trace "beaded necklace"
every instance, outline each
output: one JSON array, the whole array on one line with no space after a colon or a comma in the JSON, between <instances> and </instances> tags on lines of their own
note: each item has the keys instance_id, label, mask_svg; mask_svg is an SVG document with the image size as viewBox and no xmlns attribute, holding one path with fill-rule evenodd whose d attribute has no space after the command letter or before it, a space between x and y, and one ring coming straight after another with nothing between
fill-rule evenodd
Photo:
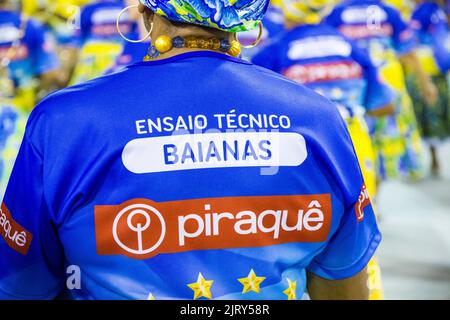
<instances>
[{"instance_id":1,"label":"beaded necklace","mask_svg":"<svg viewBox=\"0 0 450 320\"><path fill-rule=\"evenodd\" d=\"M241 46L239 42L234 40L230 42L229 40L223 39L202 37L188 36L185 37L177 36L171 39L169 36L163 35L158 37L154 43L150 47L147 54L144 59L144 61L148 61L154 59L163 54L175 48L194 48L208 50L213 50L223 52L235 57L239 56L241 52Z\"/></svg>"}]
</instances>

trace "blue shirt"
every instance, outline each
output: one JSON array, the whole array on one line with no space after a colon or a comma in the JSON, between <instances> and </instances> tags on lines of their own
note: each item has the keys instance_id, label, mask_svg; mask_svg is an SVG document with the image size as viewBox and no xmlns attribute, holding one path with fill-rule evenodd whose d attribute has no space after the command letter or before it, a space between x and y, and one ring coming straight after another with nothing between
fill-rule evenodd
<instances>
[{"instance_id":1,"label":"blue shirt","mask_svg":"<svg viewBox=\"0 0 450 320\"><path fill-rule=\"evenodd\" d=\"M450 36L446 14L443 9L440 8L438 4L433 1L427 1L418 5L412 16L411 27L415 32L418 39L421 45L431 47L436 62L442 74L444 74L450 69Z\"/></svg>"},{"instance_id":2,"label":"blue shirt","mask_svg":"<svg viewBox=\"0 0 450 320\"><path fill-rule=\"evenodd\" d=\"M126 66L142 61L147 54L151 43L146 42L140 43L136 43L126 42L123 49L122 53L118 56L114 64L110 69L104 73L107 74L118 71Z\"/></svg>"},{"instance_id":3,"label":"blue shirt","mask_svg":"<svg viewBox=\"0 0 450 320\"><path fill-rule=\"evenodd\" d=\"M369 51L372 59L378 66L384 64L386 59L386 53L391 52L396 55L402 55L411 52L415 47L415 42L413 34L396 9L383 3L379 0L348 0L336 6L329 16L325 18L325 22L333 26L346 36L351 39L355 40L359 47Z\"/></svg>"},{"instance_id":4,"label":"blue shirt","mask_svg":"<svg viewBox=\"0 0 450 320\"><path fill-rule=\"evenodd\" d=\"M82 8L80 19L80 28L78 32L78 36L80 44L81 45L88 41L112 41L121 43L123 40L118 33L116 24L117 18L122 9L124 8L123 1L113 0L100 0L87 5ZM128 18L127 14L124 13L120 22L120 27L123 34L130 36L136 32L136 24Z\"/></svg>"},{"instance_id":5,"label":"blue shirt","mask_svg":"<svg viewBox=\"0 0 450 320\"><path fill-rule=\"evenodd\" d=\"M393 101L394 93L383 83L378 74L377 68L374 66L366 52L359 49L356 45L333 28L324 24L317 25L304 25L296 27L287 33L275 43L261 51L258 55L253 58L254 63L278 72L295 81L305 85L326 97L345 109L341 109L344 116L350 117L355 114L373 110L384 107Z\"/></svg>"},{"instance_id":6,"label":"blue shirt","mask_svg":"<svg viewBox=\"0 0 450 320\"><path fill-rule=\"evenodd\" d=\"M34 109L5 195L0 218L0 298L52 298L65 288L66 270L81 270L81 287L67 293L75 299L172 299L178 298L263 299L301 298L306 286L306 269L326 279L341 279L355 275L367 265L381 239L354 150L345 124L334 105L314 92L264 68L216 52L192 52L159 61L137 63L120 72L52 94Z\"/></svg>"},{"instance_id":7,"label":"blue shirt","mask_svg":"<svg viewBox=\"0 0 450 320\"><path fill-rule=\"evenodd\" d=\"M28 85L33 78L39 75L55 69L60 66L54 50L54 43L42 25L34 20L28 18L25 23L24 34L15 50L15 54L12 59L8 67L10 75L17 86L23 86ZM11 51L11 47L14 41L20 37L20 30L22 23L22 17L17 13L10 11L0 10L0 57L4 56Z\"/></svg>"}]
</instances>

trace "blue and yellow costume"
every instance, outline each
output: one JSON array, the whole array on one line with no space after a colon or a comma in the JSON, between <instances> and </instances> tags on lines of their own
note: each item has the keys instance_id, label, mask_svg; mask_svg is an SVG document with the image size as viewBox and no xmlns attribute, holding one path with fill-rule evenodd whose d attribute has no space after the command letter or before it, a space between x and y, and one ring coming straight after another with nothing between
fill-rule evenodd
<instances>
[{"instance_id":1,"label":"blue and yellow costume","mask_svg":"<svg viewBox=\"0 0 450 320\"><path fill-rule=\"evenodd\" d=\"M0 81L1 85L0 92L0 133L1 173L0 195L2 195L5 187L20 144L28 115L36 103L36 93L38 82L37 77L42 74L58 68L58 60L54 52L54 44L48 36L44 27L36 21L25 17L15 12L0 9Z\"/></svg>"},{"instance_id":2,"label":"blue and yellow costume","mask_svg":"<svg viewBox=\"0 0 450 320\"><path fill-rule=\"evenodd\" d=\"M72 77L71 84L75 84L83 82L102 75L113 66L117 58L122 53L124 42L117 31L116 24L118 15L124 7L123 1L115 0L99 0L85 6L81 9L80 28L77 35L80 49L78 61ZM121 31L128 35L136 33L137 24L123 16L120 25Z\"/></svg>"},{"instance_id":3,"label":"blue and yellow costume","mask_svg":"<svg viewBox=\"0 0 450 320\"><path fill-rule=\"evenodd\" d=\"M434 144L438 140L448 137L450 134L450 109L449 86L447 79L449 77L450 63L450 35L447 18L443 9L434 1L423 1L416 9L413 14L410 28L414 31L419 42L419 58L426 71L432 78L438 89L439 95L438 100L435 105L429 106L417 92L417 85L413 77L408 77L409 83L412 89L410 91L414 100L414 104L423 135L430 143Z\"/></svg>"},{"instance_id":4,"label":"blue and yellow costume","mask_svg":"<svg viewBox=\"0 0 450 320\"><path fill-rule=\"evenodd\" d=\"M421 138L419 133L411 99L407 91L404 71L398 57L414 50L416 46L413 35L401 18L397 10L384 4L379 0L348 0L337 6L326 19L327 23L339 29L343 34L352 39L364 50L368 50L373 62L380 70L381 77L397 92L397 110L395 116L389 116L369 122L371 129L373 142L378 156L378 169L382 178L395 178L403 176L414 178L421 177L424 171Z\"/></svg>"},{"instance_id":5,"label":"blue and yellow costume","mask_svg":"<svg viewBox=\"0 0 450 320\"><path fill-rule=\"evenodd\" d=\"M76 30L79 26L77 25L80 13L80 6L87 4L89 0L24 0L22 3L22 12L27 16L35 18L45 25L55 38L59 46L76 46L76 41L75 36Z\"/></svg>"}]
</instances>

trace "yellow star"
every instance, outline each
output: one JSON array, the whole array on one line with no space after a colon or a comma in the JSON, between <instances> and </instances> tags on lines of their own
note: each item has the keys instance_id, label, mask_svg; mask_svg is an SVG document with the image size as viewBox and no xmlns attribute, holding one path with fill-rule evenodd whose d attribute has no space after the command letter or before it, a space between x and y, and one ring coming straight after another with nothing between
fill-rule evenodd
<instances>
[{"instance_id":1,"label":"yellow star","mask_svg":"<svg viewBox=\"0 0 450 320\"><path fill-rule=\"evenodd\" d=\"M251 269L251 270L247 277L238 279L239 282L243 285L243 289L242 294L249 293L247 292L253 291L257 293L260 293L260 284L267 278L265 277L257 277L253 269Z\"/></svg>"},{"instance_id":2,"label":"yellow star","mask_svg":"<svg viewBox=\"0 0 450 320\"><path fill-rule=\"evenodd\" d=\"M189 284L187 286L194 291L194 298L195 300L199 298L204 297L212 300L211 287L214 281L212 280L205 280L202 274L200 272L198 278L197 282Z\"/></svg>"},{"instance_id":3,"label":"yellow star","mask_svg":"<svg viewBox=\"0 0 450 320\"><path fill-rule=\"evenodd\" d=\"M282 292L287 295L289 301L290 300L295 300L297 299L296 292L297 285L297 281L291 281L288 277L287 280L289 285L288 288L284 291Z\"/></svg>"},{"instance_id":4,"label":"yellow star","mask_svg":"<svg viewBox=\"0 0 450 320\"><path fill-rule=\"evenodd\" d=\"M152 293L150 292L147 298L147 300L156 300Z\"/></svg>"}]
</instances>

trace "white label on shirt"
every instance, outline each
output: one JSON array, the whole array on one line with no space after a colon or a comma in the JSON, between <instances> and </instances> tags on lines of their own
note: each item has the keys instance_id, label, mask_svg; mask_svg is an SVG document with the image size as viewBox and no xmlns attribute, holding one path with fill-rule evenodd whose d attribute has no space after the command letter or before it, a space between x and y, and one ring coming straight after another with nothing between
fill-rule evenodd
<instances>
[{"instance_id":1,"label":"white label on shirt","mask_svg":"<svg viewBox=\"0 0 450 320\"><path fill-rule=\"evenodd\" d=\"M103 9L98 11L93 14L92 19L92 23L97 24L102 24L115 23L119 14L121 10L120 8L113 8L109 9Z\"/></svg>"},{"instance_id":2,"label":"white label on shirt","mask_svg":"<svg viewBox=\"0 0 450 320\"><path fill-rule=\"evenodd\" d=\"M20 38L20 30L16 27L13 25L8 25L0 25L0 43L7 43L12 42Z\"/></svg>"},{"instance_id":3,"label":"white label on shirt","mask_svg":"<svg viewBox=\"0 0 450 320\"><path fill-rule=\"evenodd\" d=\"M213 168L250 167L268 167L299 166L307 159L307 151L304 137L297 133L275 132L234 132L230 133L213 133L169 136L137 139L130 141L125 147L122 154L122 160L125 167L130 171L137 174Z\"/></svg>"},{"instance_id":4,"label":"white label on shirt","mask_svg":"<svg viewBox=\"0 0 450 320\"><path fill-rule=\"evenodd\" d=\"M301 40L297 40L290 43L290 47L288 52L288 56L290 60L304 59L326 57L334 55L347 57L351 55L352 50L351 45L345 41L343 41L341 37L329 36L320 36L316 37L311 37Z\"/></svg>"},{"instance_id":5,"label":"white label on shirt","mask_svg":"<svg viewBox=\"0 0 450 320\"><path fill-rule=\"evenodd\" d=\"M375 14L379 22L384 22L388 19L387 12L378 6L374 5L372 6L368 6L349 8L343 11L341 16L342 20L346 23L367 23L368 19L369 19Z\"/></svg>"}]
</instances>

